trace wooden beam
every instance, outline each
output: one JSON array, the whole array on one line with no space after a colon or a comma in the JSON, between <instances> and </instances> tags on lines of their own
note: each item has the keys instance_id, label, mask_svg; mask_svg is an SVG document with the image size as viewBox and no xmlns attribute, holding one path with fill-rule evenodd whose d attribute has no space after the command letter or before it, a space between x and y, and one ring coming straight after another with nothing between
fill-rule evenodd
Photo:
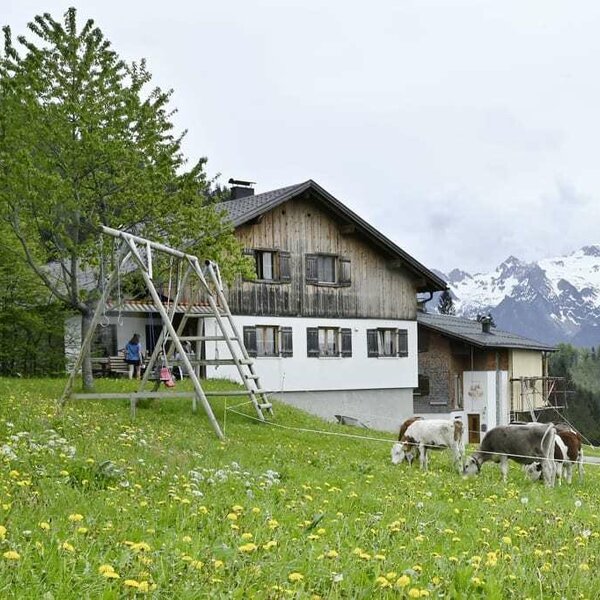
<instances>
[{"instance_id":1,"label":"wooden beam","mask_svg":"<svg viewBox=\"0 0 600 600\"><path fill-rule=\"evenodd\" d=\"M353 224L344 224L340 226L339 230L342 235L349 235L354 234L358 231L357 230L356 226Z\"/></svg>"}]
</instances>

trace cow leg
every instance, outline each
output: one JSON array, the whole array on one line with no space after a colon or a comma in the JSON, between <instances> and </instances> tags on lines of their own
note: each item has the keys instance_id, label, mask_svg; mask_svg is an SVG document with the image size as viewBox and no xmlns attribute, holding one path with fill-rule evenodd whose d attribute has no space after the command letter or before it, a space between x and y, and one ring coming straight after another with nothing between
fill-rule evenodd
<instances>
[{"instance_id":1,"label":"cow leg","mask_svg":"<svg viewBox=\"0 0 600 600\"><path fill-rule=\"evenodd\" d=\"M565 461L563 468L565 473L565 477L568 484L572 484L572 479L573 463L570 461L566 462Z\"/></svg>"},{"instance_id":2,"label":"cow leg","mask_svg":"<svg viewBox=\"0 0 600 600\"><path fill-rule=\"evenodd\" d=\"M558 460L554 462L555 468L555 476L558 481L558 485L561 486L562 484L562 479L563 471L565 467L565 465L562 460Z\"/></svg>"},{"instance_id":3,"label":"cow leg","mask_svg":"<svg viewBox=\"0 0 600 600\"><path fill-rule=\"evenodd\" d=\"M420 442L419 447L420 457L420 461L421 469L423 470L427 470L428 468L428 455L426 445Z\"/></svg>"},{"instance_id":4,"label":"cow leg","mask_svg":"<svg viewBox=\"0 0 600 600\"><path fill-rule=\"evenodd\" d=\"M508 457L506 456L501 456L500 459L500 467L502 475L503 481L505 483L507 482L508 470Z\"/></svg>"},{"instance_id":5,"label":"cow leg","mask_svg":"<svg viewBox=\"0 0 600 600\"><path fill-rule=\"evenodd\" d=\"M542 471L544 482L547 487L554 487L556 475L552 460L544 458L542 461Z\"/></svg>"},{"instance_id":6,"label":"cow leg","mask_svg":"<svg viewBox=\"0 0 600 600\"><path fill-rule=\"evenodd\" d=\"M582 482L584 477L583 456L583 452L584 451L580 450L577 461L578 463L578 473L580 482Z\"/></svg>"}]
</instances>

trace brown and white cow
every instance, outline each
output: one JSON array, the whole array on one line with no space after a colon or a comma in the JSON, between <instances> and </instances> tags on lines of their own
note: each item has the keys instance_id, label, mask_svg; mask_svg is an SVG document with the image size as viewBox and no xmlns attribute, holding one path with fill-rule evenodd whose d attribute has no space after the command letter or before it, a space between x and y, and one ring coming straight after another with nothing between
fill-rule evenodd
<instances>
[{"instance_id":1,"label":"brown and white cow","mask_svg":"<svg viewBox=\"0 0 600 600\"><path fill-rule=\"evenodd\" d=\"M454 461L460 473L464 460L463 423L459 419L441 420L432 420L414 419L404 430L401 428L401 439L392 448L392 461L395 465L405 459L411 464L414 457L414 452L418 451L420 459L420 465L423 470L427 470L428 464L428 449L451 449Z\"/></svg>"},{"instance_id":2,"label":"brown and white cow","mask_svg":"<svg viewBox=\"0 0 600 600\"><path fill-rule=\"evenodd\" d=\"M582 438L579 433L561 424L556 424L557 434L555 441L554 460L556 475L560 486L564 473L567 483L571 484L574 463L578 465L579 480L583 481L583 461ZM525 472L532 481L540 480L542 468L540 462L534 462L526 467Z\"/></svg>"},{"instance_id":3,"label":"brown and white cow","mask_svg":"<svg viewBox=\"0 0 600 600\"><path fill-rule=\"evenodd\" d=\"M467 475L479 474L482 464L488 461L499 462L504 482L506 482L508 473L508 459L523 464L530 464L534 462L540 462L542 475L547 486L554 486L555 472L552 459L555 445L556 428L552 424L529 423L531 424L498 426L491 429L486 433L477 451L469 458L463 471Z\"/></svg>"}]
</instances>

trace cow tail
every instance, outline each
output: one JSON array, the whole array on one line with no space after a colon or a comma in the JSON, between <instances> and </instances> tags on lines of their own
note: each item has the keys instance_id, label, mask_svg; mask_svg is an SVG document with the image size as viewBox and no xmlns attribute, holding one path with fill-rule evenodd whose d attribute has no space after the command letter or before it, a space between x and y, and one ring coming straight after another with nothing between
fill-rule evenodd
<instances>
[{"instance_id":1,"label":"cow tail","mask_svg":"<svg viewBox=\"0 0 600 600\"><path fill-rule=\"evenodd\" d=\"M541 443L541 449L544 456L547 460L552 460L554 456L554 450L556 430L551 423L547 428L542 438ZM547 435L549 440L546 442Z\"/></svg>"}]
</instances>

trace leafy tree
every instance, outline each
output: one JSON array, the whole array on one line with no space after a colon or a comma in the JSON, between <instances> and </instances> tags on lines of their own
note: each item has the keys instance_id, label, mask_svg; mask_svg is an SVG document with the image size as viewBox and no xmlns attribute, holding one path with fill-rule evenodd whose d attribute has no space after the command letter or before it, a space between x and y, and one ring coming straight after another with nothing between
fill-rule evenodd
<instances>
[{"instance_id":1,"label":"leafy tree","mask_svg":"<svg viewBox=\"0 0 600 600\"><path fill-rule=\"evenodd\" d=\"M101 247L98 226L102 224L131 231L176 247L186 242L189 251L220 262L223 277L230 279L237 270L249 268L229 225L224 223L211 195L203 158L188 167L181 148L183 134L175 135L169 105L171 93L156 87L148 90L151 78L144 61L128 64L120 58L91 18L78 29L75 8L69 8L61 23L46 13L33 19L28 25L30 39L19 35L17 49L9 27L4 28L4 50L0 52L0 211L20 245L29 266L55 298L81 315L83 337L88 329L101 291L100 271ZM83 365L84 387L92 387L91 363L88 356Z\"/></svg>"},{"instance_id":2,"label":"leafy tree","mask_svg":"<svg viewBox=\"0 0 600 600\"><path fill-rule=\"evenodd\" d=\"M451 315L455 315L456 312L452 296L449 290L444 290L440 296L438 303L438 312L441 314Z\"/></svg>"}]
</instances>

